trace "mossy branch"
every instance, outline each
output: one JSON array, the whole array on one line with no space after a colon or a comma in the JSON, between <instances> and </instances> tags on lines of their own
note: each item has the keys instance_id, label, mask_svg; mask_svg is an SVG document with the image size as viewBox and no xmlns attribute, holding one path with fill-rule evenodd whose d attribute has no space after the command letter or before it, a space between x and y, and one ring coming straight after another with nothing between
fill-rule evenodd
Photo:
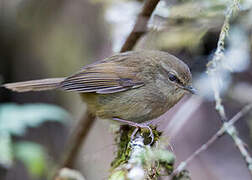
<instances>
[{"instance_id":1,"label":"mossy branch","mask_svg":"<svg viewBox=\"0 0 252 180\"><path fill-rule=\"evenodd\" d=\"M225 121L227 120L224 107L222 104L222 101L220 95L220 84L222 84L222 80L220 75L222 70L223 64L222 66L222 61L224 57L225 44L225 40L228 35L230 27L230 22L229 22L232 16L232 15L237 14L238 9L239 11L239 6L240 0L233 0L233 3L228 7L227 8L225 19L220 33L219 38L217 45L217 48L212 59L207 65L207 72L211 79L212 86L216 103L216 109L220 115L222 120Z\"/></svg>"},{"instance_id":2,"label":"mossy branch","mask_svg":"<svg viewBox=\"0 0 252 180\"><path fill-rule=\"evenodd\" d=\"M123 126L116 134L116 141L118 149L116 158L114 160L111 164L111 174L108 180L127 180L125 179L147 180L149 179L154 180L163 175L169 175L173 172L174 157L173 153L167 150L165 143L161 140L160 141L161 132L157 131L155 127L152 128L154 135L154 140L153 144L149 144L151 140L147 131L143 129L139 132L138 132L133 140L131 140L131 134L134 129L133 127Z\"/></svg>"}]
</instances>

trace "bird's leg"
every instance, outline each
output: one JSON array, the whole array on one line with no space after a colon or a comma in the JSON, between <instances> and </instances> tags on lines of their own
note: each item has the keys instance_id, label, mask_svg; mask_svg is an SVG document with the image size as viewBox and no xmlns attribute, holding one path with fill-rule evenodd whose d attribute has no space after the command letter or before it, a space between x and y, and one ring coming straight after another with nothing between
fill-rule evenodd
<instances>
[{"instance_id":1,"label":"bird's leg","mask_svg":"<svg viewBox=\"0 0 252 180\"><path fill-rule=\"evenodd\" d=\"M147 128L149 130L150 134L149 136L151 137L151 143L149 144L152 144L154 140L154 135L152 130L149 125L153 122L151 121L143 123L137 123L130 121L125 120L117 118L113 118L113 120L115 120L129 125L132 126L136 127L131 136L131 140L133 140L135 135L139 129L140 128Z\"/></svg>"}]
</instances>

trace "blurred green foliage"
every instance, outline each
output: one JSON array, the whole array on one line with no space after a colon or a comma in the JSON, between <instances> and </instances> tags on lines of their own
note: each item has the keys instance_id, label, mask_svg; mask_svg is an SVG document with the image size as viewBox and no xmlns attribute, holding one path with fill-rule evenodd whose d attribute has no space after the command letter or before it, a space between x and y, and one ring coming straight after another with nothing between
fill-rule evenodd
<instances>
[{"instance_id":1,"label":"blurred green foliage","mask_svg":"<svg viewBox=\"0 0 252 180\"><path fill-rule=\"evenodd\" d=\"M0 164L7 168L11 166L13 163L13 157L12 148L12 144L10 136L10 134L6 133L0 131Z\"/></svg>"},{"instance_id":2,"label":"blurred green foliage","mask_svg":"<svg viewBox=\"0 0 252 180\"><path fill-rule=\"evenodd\" d=\"M6 132L13 135L24 135L25 132L27 127L36 127L40 125L42 123L46 121L49 121L64 122L68 119L70 119L70 117L68 113L62 109L56 106L47 104L36 104L18 105L10 103L11 104L6 104L0 105L0 132Z\"/></svg>"},{"instance_id":3,"label":"blurred green foliage","mask_svg":"<svg viewBox=\"0 0 252 180\"><path fill-rule=\"evenodd\" d=\"M23 141L24 142L15 143L14 146L14 152L16 159L22 161L30 173L33 177L39 177L43 175L46 171L48 167L48 163L47 158L48 156L45 149L40 145L36 143L29 142Z\"/></svg>"},{"instance_id":4,"label":"blurred green foliage","mask_svg":"<svg viewBox=\"0 0 252 180\"><path fill-rule=\"evenodd\" d=\"M40 145L36 143L23 141L16 143L13 142L11 136L13 135L20 136L25 135L27 127L37 127L44 122L48 121L64 123L68 120L71 119L69 114L64 110L56 106L47 104L35 104L19 105L11 103L0 105L0 164L6 168L8 168L12 166L14 162L14 159L19 160L24 163L28 170L30 174L34 177L40 177L45 174L47 169L50 164L50 161L47 161L48 155L45 149Z\"/></svg>"}]
</instances>

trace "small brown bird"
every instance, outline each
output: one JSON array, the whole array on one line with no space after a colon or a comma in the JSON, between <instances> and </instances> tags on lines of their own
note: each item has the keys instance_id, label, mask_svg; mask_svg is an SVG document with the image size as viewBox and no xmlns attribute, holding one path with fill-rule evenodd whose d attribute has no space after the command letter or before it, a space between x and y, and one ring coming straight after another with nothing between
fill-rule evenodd
<instances>
[{"instance_id":1,"label":"small brown bird","mask_svg":"<svg viewBox=\"0 0 252 180\"><path fill-rule=\"evenodd\" d=\"M151 130L148 125L151 120L158 117L167 111L179 101L186 92L194 93L195 92L191 85L192 78L188 66L176 57L168 53L159 51L150 51L145 50L141 51L134 51L118 54L84 67L78 72L66 78L55 78L4 84L3 87L19 92L34 91L39 91L55 89L60 89L66 91L74 91L80 93L82 98L87 104L89 111L99 117L105 119L113 119L137 127L148 128L153 140L153 135ZM137 132L138 128L136 129L133 134Z\"/></svg>"}]
</instances>

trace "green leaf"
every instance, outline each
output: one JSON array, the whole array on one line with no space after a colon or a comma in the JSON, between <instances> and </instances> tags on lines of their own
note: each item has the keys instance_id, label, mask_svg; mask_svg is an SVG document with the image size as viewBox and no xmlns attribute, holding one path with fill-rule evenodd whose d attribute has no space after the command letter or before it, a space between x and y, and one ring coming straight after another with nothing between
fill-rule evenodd
<instances>
[{"instance_id":1,"label":"green leaf","mask_svg":"<svg viewBox=\"0 0 252 180\"><path fill-rule=\"evenodd\" d=\"M7 168L11 167L13 163L13 158L12 147L12 143L11 138L9 134L4 132L0 132L0 164Z\"/></svg>"},{"instance_id":2,"label":"green leaf","mask_svg":"<svg viewBox=\"0 0 252 180\"><path fill-rule=\"evenodd\" d=\"M48 165L46 160L48 157L46 152L42 146L38 144L30 142L23 141L23 142L16 143L14 146L15 155L16 159L22 161L30 173L33 177L40 177L45 174Z\"/></svg>"},{"instance_id":3,"label":"green leaf","mask_svg":"<svg viewBox=\"0 0 252 180\"><path fill-rule=\"evenodd\" d=\"M6 132L15 135L23 135L25 132L27 127L36 127L40 125L42 123L46 121L66 122L66 120L71 119L68 113L64 110L56 106L47 104L38 104L18 105L10 103L8 104L4 104L0 105L0 132Z\"/></svg>"}]
</instances>

